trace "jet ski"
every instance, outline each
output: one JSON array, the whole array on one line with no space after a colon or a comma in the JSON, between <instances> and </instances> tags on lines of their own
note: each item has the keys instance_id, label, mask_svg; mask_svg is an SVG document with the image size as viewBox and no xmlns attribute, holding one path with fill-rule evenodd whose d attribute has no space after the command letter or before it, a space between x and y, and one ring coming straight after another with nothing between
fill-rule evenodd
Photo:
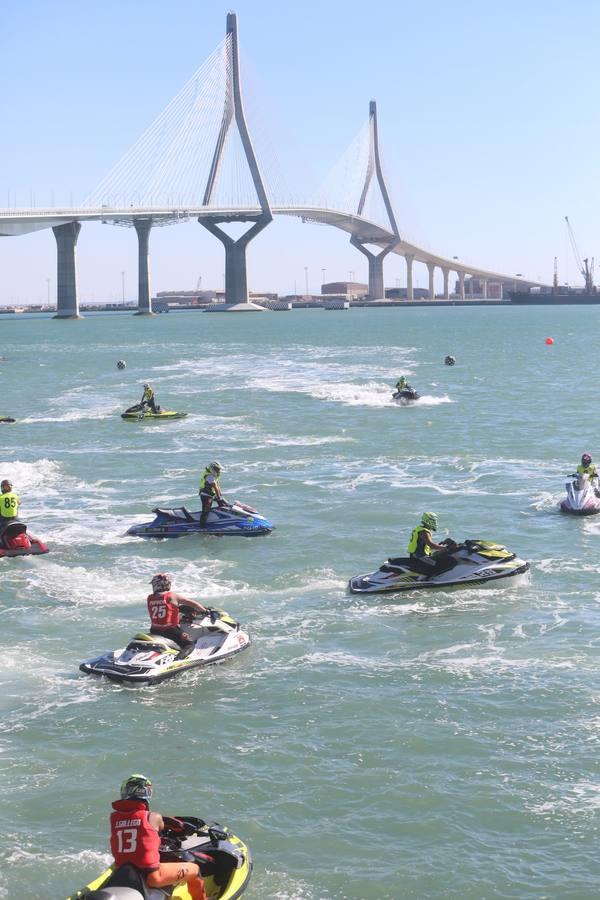
<instances>
[{"instance_id":1,"label":"jet ski","mask_svg":"<svg viewBox=\"0 0 600 900\"><path fill-rule=\"evenodd\" d=\"M30 555L36 555L48 553L49 549L39 538L27 533L27 525L19 520L15 520L6 525L0 535L0 558Z\"/></svg>"},{"instance_id":2,"label":"jet ski","mask_svg":"<svg viewBox=\"0 0 600 900\"><path fill-rule=\"evenodd\" d=\"M157 407L158 412L154 412L150 409L144 408L138 403L126 410L121 416L122 419L129 421L158 421L184 418L189 414L187 413L167 410L163 410L160 406Z\"/></svg>"},{"instance_id":3,"label":"jet ski","mask_svg":"<svg viewBox=\"0 0 600 900\"><path fill-rule=\"evenodd\" d=\"M125 648L107 652L80 665L79 670L87 674L105 675L112 680L127 683L155 684L192 669L217 664L250 646L250 639L237 622L222 610L212 609L206 614L202 613L194 615L194 611L182 605L182 624L187 632L195 641L195 647L188 656L181 657L181 648L177 643L160 635L143 632L137 632Z\"/></svg>"},{"instance_id":4,"label":"jet ski","mask_svg":"<svg viewBox=\"0 0 600 900\"><path fill-rule=\"evenodd\" d=\"M5 416L0 416L0 423L15 423L16 419L11 417Z\"/></svg>"},{"instance_id":5,"label":"jet ski","mask_svg":"<svg viewBox=\"0 0 600 900\"><path fill-rule=\"evenodd\" d=\"M270 533L275 526L251 507L236 501L232 504L212 508L208 515L206 525L200 526L201 511L190 512L185 506L174 508L153 508L156 517L153 521L132 526L128 529L127 534L145 537L166 538L178 537L188 534L200 534L253 536Z\"/></svg>"},{"instance_id":6,"label":"jet ski","mask_svg":"<svg viewBox=\"0 0 600 900\"><path fill-rule=\"evenodd\" d=\"M202 819L190 816L174 817L164 816L165 828L161 834L160 859L164 862L195 862L199 865L208 900L237 900L246 889L251 877L253 864L250 850L242 840L217 823L208 824ZM68 900L164 900L168 897L178 900L192 900L187 885L183 883L176 886L157 889L148 888L140 871L133 865L127 864L117 868L112 866L87 885L70 896Z\"/></svg>"},{"instance_id":7,"label":"jet ski","mask_svg":"<svg viewBox=\"0 0 600 900\"><path fill-rule=\"evenodd\" d=\"M590 480L588 475L576 474L569 476L571 480L566 482L566 496L560 504L561 511L572 515L585 516L597 514L600 510L600 498L598 494L598 488L597 479Z\"/></svg>"},{"instance_id":8,"label":"jet ski","mask_svg":"<svg viewBox=\"0 0 600 900\"><path fill-rule=\"evenodd\" d=\"M408 385L407 387L399 391L393 392L392 399L401 405L407 405L418 400L420 396L415 389Z\"/></svg>"},{"instance_id":9,"label":"jet ski","mask_svg":"<svg viewBox=\"0 0 600 900\"><path fill-rule=\"evenodd\" d=\"M437 557L437 565L431 574L427 573L427 564L409 557L390 559L375 572L356 576L349 581L349 588L354 593L372 593L440 589L461 586L512 586L522 580L526 580L531 564L519 558L503 545L483 540L466 540L460 545L448 539L443 542L446 546L446 553Z\"/></svg>"}]
</instances>

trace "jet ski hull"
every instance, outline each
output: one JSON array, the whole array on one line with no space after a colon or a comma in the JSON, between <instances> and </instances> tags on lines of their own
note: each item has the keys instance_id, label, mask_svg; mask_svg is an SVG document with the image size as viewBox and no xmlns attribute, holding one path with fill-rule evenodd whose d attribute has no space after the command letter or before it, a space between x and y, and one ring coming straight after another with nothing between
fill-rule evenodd
<instances>
[{"instance_id":1,"label":"jet ski hull","mask_svg":"<svg viewBox=\"0 0 600 900\"><path fill-rule=\"evenodd\" d=\"M420 395L416 391L412 390L405 390L396 392L392 395L392 399L399 405L407 405L416 401L420 399Z\"/></svg>"},{"instance_id":2,"label":"jet ski hull","mask_svg":"<svg viewBox=\"0 0 600 900\"><path fill-rule=\"evenodd\" d=\"M156 517L153 521L131 526L126 534L147 538L174 538L192 534L204 534L222 536L232 535L249 537L269 534L274 528L273 524L254 510L235 503L231 509L212 509L204 526L200 525L201 511L190 512L184 507L167 510L155 509Z\"/></svg>"},{"instance_id":3,"label":"jet ski hull","mask_svg":"<svg viewBox=\"0 0 600 900\"><path fill-rule=\"evenodd\" d=\"M244 842L225 827L215 824L208 826L200 819L182 815L179 821L185 826L193 822L201 823L197 833L173 840L170 823L176 821L165 817L166 830L162 833L163 841L160 853L162 862L175 862L191 853L199 865L207 896L213 900L237 900L246 890L252 874L253 862L250 850ZM125 886L112 883L118 881L118 873L113 866L106 870L98 877L70 896L67 900L78 900L85 897L89 900L145 900L144 895L133 886ZM169 895L173 900L192 900L186 884L178 884ZM165 890L144 888L147 900L165 900ZM189 833L190 827L184 829Z\"/></svg>"},{"instance_id":4,"label":"jet ski hull","mask_svg":"<svg viewBox=\"0 0 600 900\"><path fill-rule=\"evenodd\" d=\"M248 648L251 642L247 633L241 630L239 624L222 611L216 611L221 617L214 622L202 618L199 625L182 625L196 640L195 650L184 659L178 659L179 647L173 642L152 634L140 633L124 648L108 652L82 663L78 668L86 674L103 675L114 681L131 684L157 684L193 669L204 668L220 663Z\"/></svg>"},{"instance_id":5,"label":"jet ski hull","mask_svg":"<svg viewBox=\"0 0 600 900\"><path fill-rule=\"evenodd\" d=\"M126 412L121 414L121 418L127 421L145 422L154 421L161 421L179 419L187 417L188 413L165 410L159 413L147 412L143 413L139 412Z\"/></svg>"},{"instance_id":6,"label":"jet ski hull","mask_svg":"<svg viewBox=\"0 0 600 900\"><path fill-rule=\"evenodd\" d=\"M15 419L11 417L0 417L0 423L3 424L11 424L16 422L16 419Z\"/></svg>"},{"instance_id":7,"label":"jet ski hull","mask_svg":"<svg viewBox=\"0 0 600 900\"><path fill-rule=\"evenodd\" d=\"M594 515L600 512L600 499L596 494L597 479L590 483L587 477L580 478L576 477L573 480L566 483L566 496L560 504L560 510L564 513L575 516L589 516Z\"/></svg>"},{"instance_id":8,"label":"jet ski hull","mask_svg":"<svg viewBox=\"0 0 600 900\"><path fill-rule=\"evenodd\" d=\"M349 581L349 590L354 593L397 593L421 591L443 590L478 587L513 587L526 582L529 577L530 563L518 558L500 545L488 545L498 550L488 550L484 547L488 542L467 541L467 545L481 545L482 552L462 545L449 556L450 563L447 569L433 575L427 575L412 569L410 559L390 561L374 572L356 576ZM492 554L486 558L481 554L486 553Z\"/></svg>"}]
</instances>

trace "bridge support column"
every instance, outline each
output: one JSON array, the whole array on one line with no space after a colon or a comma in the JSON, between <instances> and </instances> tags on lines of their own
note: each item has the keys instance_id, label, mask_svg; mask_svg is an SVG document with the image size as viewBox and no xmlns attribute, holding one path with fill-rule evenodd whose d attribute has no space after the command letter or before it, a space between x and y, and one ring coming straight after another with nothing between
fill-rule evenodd
<instances>
[{"instance_id":1,"label":"bridge support column","mask_svg":"<svg viewBox=\"0 0 600 900\"><path fill-rule=\"evenodd\" d=\"M215 222L201 218L197 219L200 223L223 243L225 250L225 297L226 309L233 311L264 311L264 308L250 302L248 298L246 258L246 247L253 238L268 225L272 218L269 212L265 217L261 215L252 227L244 234L236 240L223 231Z\"/></svg>"},{"instance_id":2,"label":"bridge support column","mask_svg":"<svg viewBox=\"0 0 600 900\"><path fill-rule=\"evenodd\" d=\"M449 278L450 270L446 267L442 267L443 279L443 298L447 300L449 299Z\"/></svg>"},{"instance_id":3,"label":"bridge support column","mask_svg":"<svg viewBox=\"0 0 600 900\"><path fill-rule=\"evenodd\" d=\"M152 219L134 219L134 225L138 239L138 309L135 315L153 315L152 310L149 271L149 236L152 225Z\"/></svg>"},{"instance_id":4,"label":"bridge support column","mask_svg":"<svg viewBox=\"0 0 600 900\"><path fill-rule=\"evenodd\" d=\"M407 300L411 301L414 299L413 282L413 273L412 268L414 256L410 255L405 256L407 271Z\"/></svg>"},{"instance_id":5,"label":"bridge support column","mask_svg":"<svg viewBox=\"0 0 600 900\"><path fill-rule=\"evenodd\" d=\"M81 226L80 222L70 222L52 228L57 242L57 311L54 318L80 318L77 288L76 246Z\"/></svg>"},{"instance_id":6,"label":"bridge support column","mask_svg":"<svg viewBox=\"0 0 600 900\"><path fill-rule=\"evenodd\" d=\"M465 278L465 272L461 271L458 272L459 286L459 295L460 299L465 299L465 284L464 286Z\"/></svg>"},{"instance_id":7,"label":"bridge support column","mask_svg":"<svg viewBox=\"0 0 600 900\"><path fill-rule=\"evenodd\" d=\"M368 291L367 300L372 301L386 298L385 294L383 270L383 260L396 244L396 241L383 249L380 253L376 254L369 250L361 243L360 239L353 235L350 239L351 244L367 257L369 266Z\"/></svg>"},{"instance_id":8,"label":"bridge support column","mask_svg":"<svg viewBox=\"0 0 600 900\"><path fill-rule=\"evenodd\" d=\"M483 299L488 299L488 280L483 278L482 283L482 289L483 287L482 293Z\"/></svg>"},{"instance_id":9,"label":"bridge support column","mask_svg":"<svg viewBox=\"0 0 600 900\"><path fill-rule=\"evenodd\" d=\"M436 265L428 261L427 266L429 274L428 300L435 300L434 278Z\"/></svg>"}]
</instances>

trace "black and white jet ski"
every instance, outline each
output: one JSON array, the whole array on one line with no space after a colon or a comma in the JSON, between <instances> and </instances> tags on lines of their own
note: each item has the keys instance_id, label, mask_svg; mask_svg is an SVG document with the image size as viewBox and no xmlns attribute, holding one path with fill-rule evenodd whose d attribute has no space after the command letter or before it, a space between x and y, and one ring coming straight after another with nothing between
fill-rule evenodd
<instances>
[{"instance_id":1,"label":"black and white jet ski","mask_svg":"<svg viewBox=\"0 0 600 900\"><path fill-rule=\"evenodd\" d=\"M598 480L589 478L588 474L572 474L566 484L566 496L560 504L561 511L575 516L587 516L597 514L600 510L600 498L598 494Z\"/></svg>"},{"instance_id":2,"label":"black and white jet ski","mask_svg":"<svg viewBox=\"0 0 600 900\"><path fill-rule=\"evenodd\" d=\"M153 508L156 517L153 521L131 526L126 533L148 538L172 538L190 534L254 536L270 533L273 529L273 524L251 507L236 501L232 504L213 507L209 513L205 525L200 525L201 511L190 511L184 506L176 508Z\"/></svg>"},{"instance_id":3,"label":"black and white jet ski","mask_svg":"<svg viewBox=\"0 0 600 900\"><path fill-rule=\"evenodd\" d=\"M425 574L426 564L415 562L410 557L390 559L375 572L356 576L349 581L350 591L357 593L400 592L427 589L442 589L453 587L493 586L497 587L512 586L527 580L530 564L519 558L503 545L483 540L466 540L461 545L446 539L447 553L440 558L433 574Z\"/></svg>"},{"instance_id":4,"label":"black and white jet ski","mask_svg":"<svg viewBox=\"0 0 600 900\"><path fill-rule=\"evenodd\" d=\"M160 859L164 862L194 862L199 865L207 896L211 900L235 900L242 895L249 883L253 865L250 850L243 842L226 828L214 823L209 825L199 818L188 816L174 818L164 816L165 828L161 835ZM148 888L141 872L130 863L118 868L111 867L90 883L70 896L68 900L163 900L169 897L173 900L192 900L186 884L156 889Z\"/></svg>"},{"instance_id":5,"label":"black and white jet ski","mask_svg":"<svg viewBox=\"0 0 600 900\"><path fill-rule=\"evenodd\" d=\"M147 632L137 632L126 647L105 653L81 664L78 668L87 674L105 675L113 680L128 683L155 684L192 669L217 664L247 648L250 644L250 639L237 622L226 613L217 609L210 609L207 614L199 613L194 616L194 611L182 605L182 624L186 631L195 641L195 647L189 655L181 658L181 649L177 643L165 637Z\"/></svg>"},{"instance_id":6,"label":"black and white jet ski","mask_svg":"<svg viewBox=\"0 0 600 900\"><path fill-rule=\"evenodd\" d=\"M408 386L401 390L392 392L392 399L396 402L402 405L407 405L416 401L421 397L415 389L408 385Z\"/></svg>"}]
</instances>

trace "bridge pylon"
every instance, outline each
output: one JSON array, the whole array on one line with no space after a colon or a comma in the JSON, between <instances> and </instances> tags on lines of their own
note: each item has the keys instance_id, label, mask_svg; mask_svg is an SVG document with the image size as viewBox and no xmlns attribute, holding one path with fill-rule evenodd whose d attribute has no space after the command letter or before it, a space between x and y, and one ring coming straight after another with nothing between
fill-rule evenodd
<instances>
[{"instance_id":1,"label":"bridge pylon","mask_svg":"<svg viewBox=\"0 0 600 900\"><path fill-rule=\"evenodd\" d=\"M60 319L73 318L80 319L77 283L76 246L81 226L80 222L74 221L55 226L52 229L55 236L57 245L57 310L54 318Z\"/></svg>"},{"instance_id":2,"label":"bridge pylon","mask_svg":"<svg viewBox=\"0 0 600 900\"><path fill-rule=\"evenodd\" d=\"M369 154L365 178L357 209L357 215L362 216L371 183L375 174L383 200L388 218L391 232L393 236L387 245L378 253L369 250L365 245L373 242L366 233L362 236L353 235L350 240L351 244L367 257L369 265L369 286L367 300L373 300L384 299L383 259L400 243L400 237L394 214L385 182L380 161L376 101L372 100L369 106Z\"/></svg>"},{"instance_id":3,"label":"bridge pylon","mask_svg":"<svg viewBox=\"0 0 600 900\"><path fill-rule=\"evenodd\" d=\"M260 209L256 214L242 213L228 213L197 217L198 221L223 243L225 251L225 309L233 311L258 311L264 309L249 302L247 282L246 249L250 241L271 222L273 217L246 121L241 89L237 20L236 13L227 13L227 23L228 51L230 55L230 61L222 122L217 140L203 200L203 206L209 207L216 188L229 132L234 123L237 127L257 197ZM255 223L242 235L236 239L227 234L217 223L248 222Z\"/></svg>"}]
</instances>

